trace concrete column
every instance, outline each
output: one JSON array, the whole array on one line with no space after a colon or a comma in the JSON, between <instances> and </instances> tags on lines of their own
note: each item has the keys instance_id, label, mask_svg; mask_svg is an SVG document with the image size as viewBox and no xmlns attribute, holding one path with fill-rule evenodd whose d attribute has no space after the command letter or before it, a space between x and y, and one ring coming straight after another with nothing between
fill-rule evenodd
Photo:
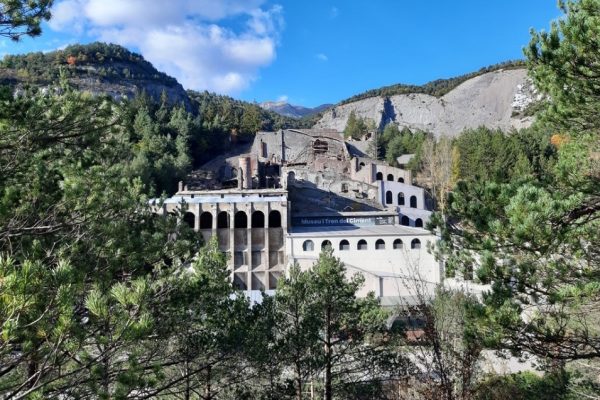
<instances>
[{"instance_id":1,"label":"concrete column","mask_svg":"<svg viewBox=\"0 0 600 400\"><path fill-rule=\"evenodd\" d=\"M230 259L229 263L233 271L234 267L235 247L234 239L234 223L235 209L233 203L229 203L229 233L229 243Z\"/></svg>"},{"instance_id":2,"label":"concrete column","mask_svg":"<svg viewBox=\"0 0 600 400\"><path fill-rule=\"evenodd\" d=\"M249 261L249 289L252 290L252 273L253 269L252 258L253 249L252 244L252 213L254 208L252 203L246 205L245 210L247 217L247 245L247 249Z\"/></svg>"},{"instance_id":3,"label":"concrete column","mask_svg":"<svg viewBox=\"0 0 600 400\"><path fill-rule=\"evenodd\" d=\"M195 204L195 211L194 231L199 232L200 228L200 214L201 216L200 204Z\"/></svg>"},{"instance_id":4,"label":"concrete column","mask_svg":"<svg viewBox=\"0 0 600 400\"><path fill-rule=\"evenodd\" d=\"M270 205L272 204L268 201L263 212L265 215L264 233L265 235L265 247L264 247L266 255L265 281L263 282L268 290L269 276L270 272L272 268L270 264L270 256L271 250L270 245L269 222L269 214L271 209Z\"/></svg>"},{"instance_id":5,"label":"concrete column","mask_svg":"<svg viewBox=\"0 0 600 400\"><path fill-rule=\"evenodd\" d=\"M217 220L218 212L217 205L213 203L208 211L212 214L212 228L211 226L212 236L210 237L217 237L217 241L218 240L217 231Z\"/></svg>"}]
</instances>

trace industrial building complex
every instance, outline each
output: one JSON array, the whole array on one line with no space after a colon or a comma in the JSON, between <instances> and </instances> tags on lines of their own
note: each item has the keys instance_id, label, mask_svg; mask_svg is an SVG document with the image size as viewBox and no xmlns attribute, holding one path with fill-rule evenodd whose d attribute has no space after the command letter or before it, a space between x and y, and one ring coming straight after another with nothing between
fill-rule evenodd
<instances>
[{"instance_id":1,"label":"industrial building complex","mask_svg":"<svg viewBox=\"0 0 600 400\"><path fill-rule=\"evenodd\" d=\"M297 263L302 268L311 268L323 248L331 247L335 255L343 261L349 274L361 273L366 279L362 294L372 291L380 298L382 304L395 305L399 299L410 297L412 283L416 281L433 289L442 280L442 267L428 249L436 244L436 236L425 228L432 211L432 201L425 190L412 184L413 178L409 170L394 167L366 156L366 141L345 141L342 133L331 130L286 129L275 132L257 132L253 142L235 153L218 157L194 173L186 183L181 182L177 194L158 205L160 213L176 212L206 240L216 236L221 250L227 253L233 281L240 289L249 291L274 290L289 266ZM401 167L410 156L404 156L398 162Z\"/></svg>"}]
</instances>

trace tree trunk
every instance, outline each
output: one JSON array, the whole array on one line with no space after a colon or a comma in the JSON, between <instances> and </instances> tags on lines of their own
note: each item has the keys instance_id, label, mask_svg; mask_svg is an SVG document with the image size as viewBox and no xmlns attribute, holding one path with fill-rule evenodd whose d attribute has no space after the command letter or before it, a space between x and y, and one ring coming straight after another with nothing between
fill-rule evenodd
<instances>
[{"instance_id":1,"label":"tree trunk","mask_svg":"<svg viewBox=\"0 0 600 400\"><path fill-rule=\"evenodd\" d=\"M328 308L326 312L326 333L325 354L326 358L325 375L325 400L332 400L332 379L331 375L332 363L331 329L331 310Z\"/></svg>"},{"instance_id":2,"label":"tree trunk","mask_svg":"<svg viewBox=\"0 0 600 400\"><path fill-rule=\"evenodd\" d=\"M208 400L212 400L212 395L211 390L212 392L211 385L211 378L212 380L211 373L211 367L210 364L207 368L206 390L206 394L205 399Z\"/></svg>"},{"instance_id":3,"label":"tree trunk","mask_svg":"<svg viewBox=\"0 0 600 400\"><path fill-rule=\"evenodd\" d=\"M190 383L190 378L189 363L187 359L186 358L185 367L185 373L186 377L185 382L185 394L184 396L185 400L190 400L191 396Z\"/></svg>"},{"instance_id":4,"label":"tree trunk","mask_svg":"<svg viewBox=\"0 0 600 400\"><path fill-rule=\"evenodd\" d=\"M303 384L301 376L301 367L298 362L297 364L296 362L296 389L296 399L298 400L302 400L302 386Z\"/></svg>"}]
</instances>

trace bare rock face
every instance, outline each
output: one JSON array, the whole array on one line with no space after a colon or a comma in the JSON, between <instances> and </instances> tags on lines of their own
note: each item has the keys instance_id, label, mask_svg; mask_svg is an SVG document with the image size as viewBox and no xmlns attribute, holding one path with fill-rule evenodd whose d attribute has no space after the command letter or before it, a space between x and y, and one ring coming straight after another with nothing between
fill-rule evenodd
<instances>
[{"instance_id":1,"label":"bare rock face","mask_svg":"<svg viewBox=\"0 0 600 400\"><path fill-rule=\"evenodd\" d=\"M409 94L397 95L387 98L373 97L334 107L325 113L314 127L321 129L326 128L344 130L350 113L354 111L356 116L371 119L382 128L388 123L395 123L402 127L430 132L437 136L456 136L465 129L483 126L505 130L525 128L533 122L532 117L524 117L520 114L537 97L524 69L509 69L486 73L464 82L440 98L425 94Z\"/></svg>"}]
</instances>

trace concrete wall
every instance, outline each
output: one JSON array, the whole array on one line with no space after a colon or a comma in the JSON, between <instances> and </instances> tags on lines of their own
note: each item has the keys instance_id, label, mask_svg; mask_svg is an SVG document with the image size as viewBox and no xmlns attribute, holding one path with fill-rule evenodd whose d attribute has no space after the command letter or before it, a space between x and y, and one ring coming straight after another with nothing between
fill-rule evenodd
<instances>
[{"instance_id":1,"label":"concrete wall","mask_svg":"<svg viewBox=\"0 0 600 400\"><path fill-rule=\"evenodd\" d=\"M173 213L182 214L183 222L187 223L207 241L216 236L219 244L219 248L228 255L228 265L232 272L232 280L239 286L248 290L275 289L279 278L283 275L287 261L285 253L285 235L288 225L288 205L287 200L281 202L281 196L277 196L277 200L269 201L268 196L260 201L244 201L236 192L230 195L224 194L219 201L197 202L202 196L202 192L191 196L181 196L182 201L168 203L163 206L162 213ZM252 227L253 213L263 213L264 227ZM236 228L236 213L240 216L238 223L246 219L246 228ZM219 227L219 214L226 215L226 227ZM280 224L272 227L271 223L275 221L278 212ZM201 223L209 221L208 214L212 221L209 228ZM203 192L207 195L215 196L214 192ZM231 201L227 202L229 196Z\"/></svg>"},{"instance_id":2,"label":"concrete wall","mask_svg":"<svg viewBox=\"0 0 600 400\"><path fill-rule=\"evenodd\" d=\"M297 188L311 188L320 189L329 192L333 192L338 195L353 198L368 199L377 201L378 193L378 187L365 182L353 180L347 175L337 173L333 171L316 172L309 167L299 167L286 167L282 169L284 184L286 188L290 185ZM293 176L294 182L288 182L289 176Z\"/></svg>"},{"instance_id":3,"label":"concrete wall","mask_svg":"<svg viewBox=\"0 0 600 400\"><path fill-rule=\"evenodd\" d=\"M252 146L251 153L255 155L262 161L270 160L274 162L283 163L311 163L316 170L328 165L324 160L348 161L350 158L342 137L332 132L322 132L310 130L281 130L276 132L257 132ZM326 152L319 152L317 149L327 148ZM325 146L315 146L317 141Z\"/></svg>"},{"instance_id":4,"label":"concrete wall","mask_svg":"<svg viewBox=\"0 0 600 400\"><path fill-rule=\"evenodd\" d=\"M378 179L378 173L381 180L388 181L389 178L396 182L401 181L407 184L411 184L412 180L412 175L411 171L389 166L383 163L364 158L352 158L352 167L351 175L353 179L369 183L375 183Z\"/></svg>"},{"instance_id":5,"label":"concrete wall","mask_svg":"<svg viewBox=\"0 0 600 400\"><path fill-rule=\"evenodd\" d=\"M404 199L404 207L411 207L410 199L414 196L417 202L415 207L411 208L425 209L425 190L416 186L396 182L384 181L377 181L378 187L379 200L385 207L390 207L403 206L398 203L398 195L403 193ZM388 204L386 201L387 193L392 192L392 203Z\"/></svg>"},{"instance_id":6,"label":"concrete wall","mask_svg":"<svg viewBox=\"0 0 600 400\"><path fill-rule=\"evenodd\" d=\"M435 243L436 237L429 234L393 236L367 237L354 236L350 234L346 237L325 237L321 236L309 237L296 237L292 235L288 238L287 251L290 262L296 262L304 269L311 268L317 260L320 252L323 241L327 240L331 243L335 255L346 265L349 277L358 272L364 276L365 284L360 293L361 297L372 291L379 297L401 297L414 296L417 285L415 281L428 283L431 290L442 281L440 265L428 251L428 243ZM314 251L303 251L303 244L310 239L314 245ZM358 241L363 239L367 241L367 250L357 250ZM420 249L411 249L411 241L418 238L421 243ZM350 250L340 250L340 244L341 240L348 240ZM403 243L401 249L394 249L393 244L396 239L401 239ZM385 249L376 249L376 241L382 239L385 244Z\"/></svg>"}]
</instances>

